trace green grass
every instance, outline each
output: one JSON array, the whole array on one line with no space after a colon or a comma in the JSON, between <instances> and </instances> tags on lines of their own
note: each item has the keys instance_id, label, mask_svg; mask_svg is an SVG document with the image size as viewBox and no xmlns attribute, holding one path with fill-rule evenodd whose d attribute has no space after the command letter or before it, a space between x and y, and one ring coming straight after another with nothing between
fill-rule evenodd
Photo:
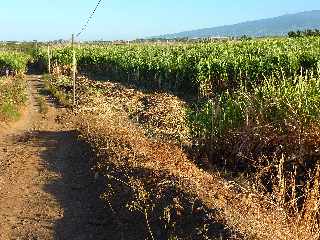
<instances>
[{"instance_id":1,"label":"green grass","mask_svg":"<svg viewBox=\"0 0 320 240\"><path fill-rule=\"evenodd\" d=\"M45 90L51 94L56 98L59 103L60 104L66 107L72 107L72 102L70 98L70 96L59 89L58 85L63 83L60 83L61 79L59 80L55 79L53 80L50 75L44 75L43 79L44 79ZM65 78L62 79L65 80Z\"/></svg>"},{"instance_id":2,"label":"green grass","mask_svg":"<svg viewBox=\"0 0 320 240\"><path fill-rule=\"evenodd\" d=\"M24 80L19 78L15 79L6 79L2 78L1 80L0 78L0 119L1 121L5 121L18 120L20 116L20 108L24 105L27 100L27 97L26 84Z\"/></svg>"},{"instance_id":3,"label":"green grass","mask_svg":"<svg viewBox=\"0 0 320 240\"><path fill-rule=\"evenodd\" d=\"M28 63L28 62L31 58L28 54L11 51L0 51L0 69L9 69L16 72L17 73L23 73L26 71L26 67Z\"/></svg>"},{"instance_id":4,"label":"green grass","mask_svg":"<svg viewBox=\"0 0 320 240\"><path fill-rule=\"evenodd\" d=\"M262 125L270 124L277 128L281 128L289 124L297 126L306 127L312 124L318 124L320 119L320 110L319 106L320 98L320 78L315 78L307 79L298 76L291 79L286 79L282 80L270 79L263 84L257 86L251 91L242 88L232 93L226 91L208 100L202 102L188 110L189 121L194 136L206 138L212 137L221 138L232 131L236 131L250 126L255 127Z\"/></svg>"},{"instance_id":5,"label":"green grass","mask_svg":"<svg viewBox=\"0 0 320 240\"><path fill-rule=\"evenodd\" d=\"M36 99L37 103L39 107L39 112L43 114L47 114L49 109L45 97L41 96L37 96Z\"/></svg>"},{"instance_id":6,"label":"green grass","mask_svg":"<svg viewBox=\"0 0 320 240\"><path fill-rule=\"evenodd\" d=\"M19 109L15 106L13 104L9 103L6 102L6 103L1 104L0 109L0 115L3 119L8 120L13 120L15 121L19 119L20 117Z\"/></svg>"}]
</instances>

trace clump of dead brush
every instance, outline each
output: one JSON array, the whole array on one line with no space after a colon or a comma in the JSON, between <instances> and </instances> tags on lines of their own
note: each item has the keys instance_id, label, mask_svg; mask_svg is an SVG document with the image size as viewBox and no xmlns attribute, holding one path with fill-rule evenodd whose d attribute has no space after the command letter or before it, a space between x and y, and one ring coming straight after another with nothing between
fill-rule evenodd
<instances>
[{"instance_id":1,"label":"clump of dead brush","mask_svg":"<svg viewBox=\"0 0 320 240\"><path fill-rule=\"evenodd\" d=\"M270 198L260 192L248 191L223 180L215 175L203 171L190 161L184 152L179 147L147 137L142 127L137 125L137 122L133 123L123 106L123 101L115 101L116 98L103 98L103 93L99 93L96 98L92 95L83 101L84 105L77 108L75 124L85 139L92 145L100 159L98 164L100 173L107 176L106 169L110 166L116 166L119 175L129 176L126 181L122 180L128 184L128 179L132 178L142 184L131 184L130 189L140 189L129 205L143 212L147 209L149 219L154 219L152 216L160 201L154 196L158 195L165 196L159 189L159 183L172 182L172 184L164 184L163 187L168 190L172 185L179 190L179 196L186 194L200 200L205 209L219 210L219 220L229 228L248 238L261 239L317 239L317 226L310 224L306 227L304 221L298 221L297 214L290 213L287 209L286 205L296 206L294 202L288 200L288 195L297 202L299 195L294 191L287 190L297 185L293 175L288 174L287 157L284 153L292 152L290 148L273 156L273 160L265 174L270 173L269 178L274 175L273 194ZM267 146L269 143L280 146L288 140L293 147L297 140L313 138L309 136L298 138L291 137L282 139L272 127L268 126L267 128L262 128L261 132L265 132ZM161 218L167 220L172 217L172 213L168 216L168 208L177 210L177 206L172 203L161 206ZM252 161L257 166L263 166L264 161L269 161L270 157L258 162ZM246 146L241 144L241 151L246 154ZM258 147L248 144L250 150ZM175 225L177 221L169 221L171 225ZM205 226L198 231L206 232ZM253 140L260 137L252 134ZM293 179L291 184L288 179L288 175ZM151 227L154 236L156 227ZM314 211L310 214L304 214L304 216L314 215ZM263 145L260 153L265 153ZM279 163L275 160L280 154ZM247 158L255 159L253 154ZM213 223L214 219L210 219L209 225ZM149 220L150 225L153 226L153 221ZM177 230L184 231L183 226ZM257 142L260 147L261 138ZM309 201L306 205L313 206ZM265 129L272 129L268 133ZM303 136L308 136L305 131ZM316 152L312 148L310 152ZM252 133L257 129L253 128Z\"/></svg>"},{"instance_id":2,"label":"clump of dead brush","mask_svg":"<svg viewBox=\"0 0 320 240\"><path fill-rule=\"evenodd\" d=\"M159 182L172 182L162 186L169 191L171 185L179 190L179 196L188 195L200 200L203 205L207 209L215 210L219 209L218 219L227 226L244 236L259 239L301 239L301 236L312 238L312 232L307 232L299 225L292 224L291 218L284 208L267 199L263 195L237 188L217 176L205 172L191 162L179 147L150 139L146 137L142 129L131 121L121 107L116 105L112 101L104 100L99 97L90 99L90 105L79 108L76 117L75 124L85 139L95 148L100 160L99 167L101 174L105 174L104 170L109 166L115 166L119 174L130 176L140 180L146 188L149 198L154 199L150 204L156 204L155 210L160 200L155 197L159 192ZM161 212L168 206L164 205ZM209 225L215 222L211 219ZM182 226L179 230L184 231ZM282 172L277 175L282 176Z\"/></svg>"},{"instance_id":3,"label":"clump of dead brush","mask_svg":"<svg viewBox=\"0 0 320 240\"><path fill-rule=\"evenodd\" d=\"M260 169L256 176L256 181L257 185L254 188L257 195L260 193L263 197L264 201L268 202L274 205L274 208L282 209L287 223L291 230L290 235L292 239L318 239L320 236L320 227L319 223L320 217L319 213L320 201L320 190L319 186L320 176L320 165L318 164L304 176L304 182L301 182L297 170L297 166L293 165L291 170L288 170L286 158L283 154L279 161L273 160L272 164L276 165L266 167ZM265 178L269 178L269 189L266 189ZM265 180L262 184L261 179ZM298 180L300 181L298 185Z\"/></svg>"}]
</instances>

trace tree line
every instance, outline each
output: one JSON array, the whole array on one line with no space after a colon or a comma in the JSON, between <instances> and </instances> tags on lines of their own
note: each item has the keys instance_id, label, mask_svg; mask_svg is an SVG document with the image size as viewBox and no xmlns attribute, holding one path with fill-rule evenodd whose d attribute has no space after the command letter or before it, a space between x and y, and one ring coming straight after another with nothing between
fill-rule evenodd
<instances>
[{"instance_id":1,"label":"tree line","mask_svg":"<svg viewBox=\"0 0 320 240\"><path fill-rule=\"evenodd\" d=\"M318 29L306 29L308 30L300 31L301 30L295 31L290 31L288 34L289 37L297 37L314 36L320 36L320 30Z\"/></svg>"}]
</instances>

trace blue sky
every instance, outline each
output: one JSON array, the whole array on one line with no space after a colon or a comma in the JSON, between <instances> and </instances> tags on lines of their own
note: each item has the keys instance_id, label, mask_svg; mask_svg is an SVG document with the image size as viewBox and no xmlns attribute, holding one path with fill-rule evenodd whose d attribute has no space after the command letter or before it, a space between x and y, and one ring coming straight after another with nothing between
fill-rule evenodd
<instances>
[{"instance_id":1,"label":"blue sky","mask_svg":"<svg viewBox=\"0 0 320 240\"><path fill-rule=\"evenodd\" d=\"M311 10L320 10L320 0L211 0L186 0L182 1L166 0L103 0L103 1L88 29L81 37L82 40L95 40L134 39L140 37L150 36L216 26L236 23L245 21L278 16L283 14ZM68 39L72 33L77 33L97 3L97 0L16 0L6 1L2 0L0 4L1 8L0 21L0 40L39 40Z\"/></svg>"}]
</instances>

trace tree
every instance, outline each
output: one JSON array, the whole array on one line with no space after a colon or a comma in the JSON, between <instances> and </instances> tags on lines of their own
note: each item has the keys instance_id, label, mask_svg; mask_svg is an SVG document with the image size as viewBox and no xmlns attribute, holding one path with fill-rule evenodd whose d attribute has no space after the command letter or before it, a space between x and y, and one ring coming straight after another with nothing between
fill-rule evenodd
<instances>
[{"instance_id":1,"label":"tree","mask_svg":"<svg viewBox=\"0 0 320 240\"><path fill-rule=\"evenodd\" d=\"M292 38L297 37L296 32L292 31L291 30L288 34L289 37Z\"/></svg>"}]
</instances>

